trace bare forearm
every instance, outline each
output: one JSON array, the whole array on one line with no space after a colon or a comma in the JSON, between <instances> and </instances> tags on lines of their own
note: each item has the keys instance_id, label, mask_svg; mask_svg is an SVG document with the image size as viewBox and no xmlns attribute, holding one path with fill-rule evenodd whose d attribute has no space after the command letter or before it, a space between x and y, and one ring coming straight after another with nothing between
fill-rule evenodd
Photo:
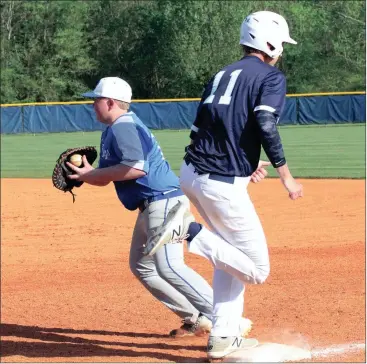
<instances>
[{"instance_id":1,"label":"bare forearm","mask_svg":"<svg viewBox=\"0 0 367 364\"><path fill-rule=\"evenodd\" d=\"M292 176L287 164L287 163L282 166L277 168L276 169L276 170L281 180L283 181L287 179L292 178Z\"/></svg>"},{"instance_id":2,"label":"bare forearm","mask_svg":"<svg viewBox=\"0 0 367 364\"><path fill-rule=\"evenodd\" d=\"M120 164L115 166L104 168L98 168L84 174L81 178L86 183L97 186L104 186L113 181L120 181L131 180L139 178L144 176L146 172L133 168L129 167L125 165Z\"/></svg>"}]
</instances>

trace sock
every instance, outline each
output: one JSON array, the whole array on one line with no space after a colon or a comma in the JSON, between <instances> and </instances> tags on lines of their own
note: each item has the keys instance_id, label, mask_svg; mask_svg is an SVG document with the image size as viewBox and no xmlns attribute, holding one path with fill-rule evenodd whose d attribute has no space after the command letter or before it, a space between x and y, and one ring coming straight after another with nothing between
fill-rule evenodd
<instances>
[{"instance_id":1,"label":"sock","mask_svg":"<svg viewBox=\"0 0 367 364\"><path fill-rule=\"evenodd\" d=\"M187 240L187 242L191 242L195 237L201 230L202 229L202 225L196 222L191 222L188 229L188 233L189 237L185 240Z\"/></svg>"}]
</instances>

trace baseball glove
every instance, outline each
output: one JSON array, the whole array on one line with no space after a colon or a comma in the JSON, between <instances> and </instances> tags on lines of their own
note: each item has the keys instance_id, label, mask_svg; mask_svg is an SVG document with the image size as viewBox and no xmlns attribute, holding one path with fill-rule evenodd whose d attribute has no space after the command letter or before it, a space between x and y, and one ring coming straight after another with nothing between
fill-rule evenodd
<instances>
[{"instance_id":1,"label":"baseball glove","mask_svg":"<svg viewBox=\"0 0 367 364\"><path fill-rule=\"evenodd\" d=\"M75 195L72 191L74 187L79 187L85 182L69 179L68 176L75 173L74 171L69 168L66 164L66 162L70 162L70 157L76 154L85 155L88 161L91 166L97 157L97 151L95 147L91 146L85 146L87 147L70 148L63 152L59 157L54 168L52 175L52 180L54 187L62 191L71 193L73 197L73 204L75 201ZM83 168L83 164L79 167L79 168Z\"/></svg>"}]
</instances>

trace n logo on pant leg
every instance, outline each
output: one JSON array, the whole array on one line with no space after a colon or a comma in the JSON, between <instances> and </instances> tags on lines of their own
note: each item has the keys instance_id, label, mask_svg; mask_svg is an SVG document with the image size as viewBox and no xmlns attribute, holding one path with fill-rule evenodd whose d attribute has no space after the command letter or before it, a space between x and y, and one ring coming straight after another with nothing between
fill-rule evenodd
<instances>
[{"instance_id":1,"label":"n logo on pant leg","mask_svg":"<svg viewBox=\"0 0 367 364\"><path fill-rule=\"evenodd\" d=\"M172 240L173 240L177 239L178 241L181 235L181 226L180 224L178 231L174 229L173 228L172 236Z\"/></svg>"}]
</instances>

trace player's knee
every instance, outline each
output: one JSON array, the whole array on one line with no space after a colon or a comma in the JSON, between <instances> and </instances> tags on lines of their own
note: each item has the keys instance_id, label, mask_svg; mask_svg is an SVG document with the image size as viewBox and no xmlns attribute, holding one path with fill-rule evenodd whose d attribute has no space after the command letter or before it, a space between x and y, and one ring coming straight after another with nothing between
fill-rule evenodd
<instances>
[{"instance_id":1,"label":"player's knee","mask_svg":"<svg viewBox=\"0 0 367 364\"><path fill-rule=\"evenodd\" d=\"M262 284L266 281L267 277L268 276L261 275L257 275L255 278L255 284Z\"/></svg>"},{"instance_id":2,"label":"player's knee","mask_svg":"<svg viewBox=\"0 0 367 364\"><path fill-rule=\"evenodd\" d=\"M257 273L255 277L255 284L263 284L266 280L268 277L270 273L270 268L269 266L261 269L258 269Z\"/></svg>"}]
</instances>

